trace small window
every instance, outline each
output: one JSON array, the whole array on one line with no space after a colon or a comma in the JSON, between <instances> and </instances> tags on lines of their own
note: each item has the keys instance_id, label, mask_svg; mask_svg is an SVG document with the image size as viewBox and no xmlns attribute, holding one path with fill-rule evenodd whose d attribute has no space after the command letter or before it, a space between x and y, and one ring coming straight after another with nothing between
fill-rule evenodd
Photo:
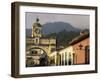
<instances>
[{"instance_id":1,"label":"small window","mask_svg":"<svg viewBox=\"0 0 100 80\"><path fill-rule=\"evenodd\" d=\"M39 39L37 38L35 38L34 42L35 44L39 44Z\"/></svg>"},{"instance_id":2,"label":"small window","mask_svg":"<svg viewBox=\"0 0 100 80\"><path fill-rule=\"evenodd\" d=\"M37 54L37 51L33 50L32 49L31 54Z\"/></svg>"},{"instance_id":3,"label":"small window","mask_svg":"<svg viewBox=\"0 0 100 80\"><path fill-rule=\"evenodd\" d=\"M36 43L38 43L38 39L36 39Z\"/></svg>"}]
</instances>

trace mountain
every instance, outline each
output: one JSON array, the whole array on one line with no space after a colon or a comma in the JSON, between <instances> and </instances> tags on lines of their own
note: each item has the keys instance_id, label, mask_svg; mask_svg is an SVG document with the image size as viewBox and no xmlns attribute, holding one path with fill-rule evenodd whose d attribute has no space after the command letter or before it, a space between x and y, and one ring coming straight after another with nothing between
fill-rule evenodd
<instances>
[{"instance_id":1,"label":"mountain","mask_svg":"<svg viewBox=\"0 0 100 80\"><path fill-rule=\"evenodd\" d=\"M63 22L54 22L50 23L47 23L42 26L42 33L44 34L57 33L63 31L61 30L72 31L80 31L80 29L73 27L71 24Z\"/></svg>"},{"instance_id":2,"label":"mountain","mask_svg":"<svg viewBox=\"0 0 100 80\"><path fill-rule=\"evenodd\" d=\"M56 33L52 33L45 36L50 37L56 37L57 41L57 46L64 46L68 45L69 42L74 38L80 35L80 32L76 31L78 32L74 31L70 31L62 30L63 31Z\"/></svg>"},{"instance_id":3,"label":"mountain","mask_svg":"<svg viewBox=\"0 0 100 80\"><path fill-rule=\"evenodd\" d=\"M68 32L72 31L75 32L79 32L80 30L80 29L73 27L71 24L63 22L53 22L51 23L52 22L44 24L42 26L42 33L43 35L47 35L53 33L58 33L64 30ZM26 29L26 36L31 36L32 30L30 29Z\"/></svg>"}]
</instances>

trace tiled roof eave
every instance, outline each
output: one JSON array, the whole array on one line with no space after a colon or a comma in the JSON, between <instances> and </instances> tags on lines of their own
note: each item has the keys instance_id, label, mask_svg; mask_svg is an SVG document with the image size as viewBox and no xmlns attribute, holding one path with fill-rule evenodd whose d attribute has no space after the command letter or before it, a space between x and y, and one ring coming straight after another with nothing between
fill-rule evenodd
<instances>
[{"instance_id":1,"label":"tiled roof eave","mask_svg":"<svg viewBox=\"0 0 100 80\"><path fill-rule=\"evenodd\" d=\"M89 33L83 35L81 35L72 40L69 44L69 45L73 45L89 37Z\"/></svg>"}]
</instances>

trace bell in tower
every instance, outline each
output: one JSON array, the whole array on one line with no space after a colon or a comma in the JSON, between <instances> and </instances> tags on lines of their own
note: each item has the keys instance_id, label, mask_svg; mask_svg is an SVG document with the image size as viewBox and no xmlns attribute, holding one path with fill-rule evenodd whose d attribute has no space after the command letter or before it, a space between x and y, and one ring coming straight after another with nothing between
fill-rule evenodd
<instances>
[{"instance_id":1,"label":"bell in tower","mask_svg":"<svg viewBox=\"0 0 100 80\"><path fill-rule=\"evenodd\" d=\"M36 22L39 22L39 19L37 17Z\"/></svg>"},{"instance_id":2,"label":"bell in tower","mask_svg":"<svg viewBox=\"0 0 100 80\"><path fill-rule=\"evenodd\" d=\"M42 26L39 22L39 18L37 18L35 23L33 23L32 30L32 37L42 37L42 33L41 32Z\"/></svg>"}]
</instances>

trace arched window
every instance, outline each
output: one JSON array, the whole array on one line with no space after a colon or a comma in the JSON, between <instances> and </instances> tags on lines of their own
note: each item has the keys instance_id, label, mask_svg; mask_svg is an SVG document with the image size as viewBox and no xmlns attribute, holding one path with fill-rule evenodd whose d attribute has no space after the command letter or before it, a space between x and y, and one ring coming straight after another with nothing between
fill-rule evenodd
<instances>
[{"instance_id":1,"label":"arched window","mask_svg":"<svg viewBox=\"0 0 100 80\"><path fill-rule=\"evenodd\" d=\"M39 39L37 37L35 40L36 44L39 44Z\"/></svg>"},{"instance_id":2,"label":"arched window","mask_svg":"<svg viewBox=\"0 0 100 80\"><path fill-rule=\"evenodd\" d=\"M33 50L31 50L31 54L33 55L39 53L37 51Z\"/></svg>"}]
</instances>

